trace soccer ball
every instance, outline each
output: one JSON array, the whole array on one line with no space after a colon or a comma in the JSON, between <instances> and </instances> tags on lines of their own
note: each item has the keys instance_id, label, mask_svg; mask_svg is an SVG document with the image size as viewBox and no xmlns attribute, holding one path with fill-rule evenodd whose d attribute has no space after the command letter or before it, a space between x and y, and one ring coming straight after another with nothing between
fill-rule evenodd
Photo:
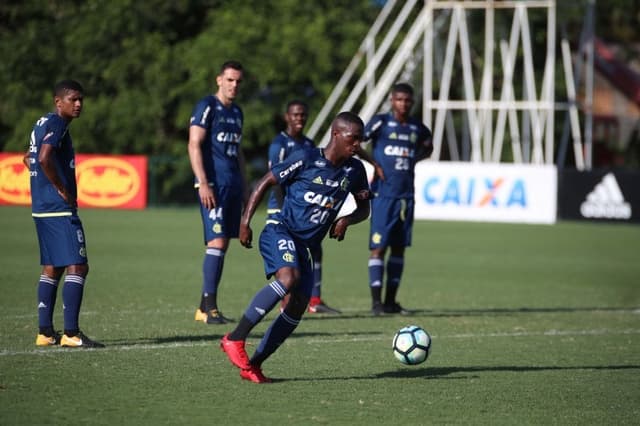
<instances>
[{"instance_id":1,"label":"soccer ball","mask_svg":"<svg viewBox=\"0 0 640 426\"><path fill-rule=\"evenodd\" d=\"M394 355L401 363L408 365L416 365L425 361L429 355L431 344L431 337L425 330L420 327L413 325L409 325L399 330L394 336L392 346Z\"/></svg>"}]
</instances>

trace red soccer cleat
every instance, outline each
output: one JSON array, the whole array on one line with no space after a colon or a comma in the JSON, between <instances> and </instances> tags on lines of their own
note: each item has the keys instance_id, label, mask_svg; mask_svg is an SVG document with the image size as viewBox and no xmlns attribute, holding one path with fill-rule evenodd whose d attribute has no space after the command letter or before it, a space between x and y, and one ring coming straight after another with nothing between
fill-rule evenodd
<instances>
[{"instance_id":1,"label":"red soccer cleat","mask_svg":"<svg viewBox=\"0 0 640 426\"><path fill-rule=\"evenodd\" d=\"M319 297L312 297L309 303L307 311L310 313L318 313L331 314L335 315L342 314L340 310L333 308L329 306Z\"/></svg>"},{"instance_id":2,"label":"red soccer cleat","mask_svg":"<svg viewBox=\"0 0 640 426\"><path fill-rule=\"evenodd\" d=\"M251 368L248 356L245 350L245 340L233 341L228 339L229 334L225 334L221 340L220 345L223 352L225 352L232 364L243 370L247 370Z\"/></svg>"},{"instance_id":3,"label":"red soccer cleat","mask_svg":"<svg viewBox=\"0 0 640 426\"><path fill-rule=\"evenodd\" d=\"M264 375L259 367L251 365L250 368L241 370L240 373L241 378L252 382L260 384L265 383L271 383L273 380L265 376Z\"/></svg>"}]
</instances>

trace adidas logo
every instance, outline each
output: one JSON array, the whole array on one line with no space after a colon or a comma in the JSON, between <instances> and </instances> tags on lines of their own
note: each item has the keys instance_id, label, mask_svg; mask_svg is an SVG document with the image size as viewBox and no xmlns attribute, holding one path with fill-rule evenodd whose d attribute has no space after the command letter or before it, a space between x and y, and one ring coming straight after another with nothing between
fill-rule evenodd
<instances>
[{"instance_id":1,"label":"adidas logo","mask_svg":"<svg viewBox=\"0 0 640 426\"><path fill-rule=\"evenodd\" d=\"M40 309L47 308L47 305L43 302L41 301L38 305L38 309Z\"/></svg>"},{"instance_id":2,"label":"adidas logo","mask_svg":"<svg viewBox=\"0 0 640 426\"><path fill-rule=\"evenodd\" d=\"M621 190L613 173L608 173L602 179L587 196L585 201L580 205L580 211L583 217L590 218L621 219L629 219L632 213L630 204L626 202Z\"/></svg>"}]
</instances>

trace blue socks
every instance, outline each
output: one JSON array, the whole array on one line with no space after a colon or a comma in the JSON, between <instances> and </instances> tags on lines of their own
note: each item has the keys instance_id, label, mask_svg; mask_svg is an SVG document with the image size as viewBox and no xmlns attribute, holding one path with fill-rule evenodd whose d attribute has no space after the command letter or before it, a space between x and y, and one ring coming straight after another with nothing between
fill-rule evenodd
<instances>
[{"instance_id":1,"label":"blue socks","mask_svg":"<svg viewBox=\"0 0 640 426\"><path fill-rule=\"evenodd\" d=\"M384 270L384 260L375 258L370 258L368 262L369 282L370 287L381 287L383 278Z\"/></svg>"},{"instance_id":2,"label":"blue socks","mask_svg":"<svg viewBox=\"0 0 640 426\"><path fill-rule=\"evenodd\" d=\"M254 325L258 323L287 293L287 289L279 281L274 280L257 292L244 314L245 317Z\"/></svg>"},{"instance_id":3,"label":"blue socks","mask_svg":"<svg viewBox=\"0 0 640 426\"><path fill-rule=\"evenodd\" d=\"M38 300L38 314L39 326L41 333L46 330L49 334L53 332L53 315L57 296L58 280L49 277L45 275L41 275L39 279L37 294Z\"/></svg>"},{"instance_id":4,"label":"blue socks","mask_svg":"<svg viewBox=\"0 0 640 426\"><path fill-rule=\"evenodd\" d=\"M404 264L404 257L395 257L389 256L387 263L387 287L393 287L397 288L399 286L403 270Z\"/></svg>"},{"instance_id":5,"label":"blue socks","mask_svg":"<svg viewBox=\"0 0 640 426\"><path fill-rule=\"evenodd\" d=\"M381 303L382 282L384 271L384 263L382 259L370 258L368 262L369 282L370 289L373 303Z\"/></svg>"},{"instance_id":6,"label":"blue socks","mask_svg":"<svg viewBox=\"0 0 640 426\"><path fill-rule=\"evenodd\" d=\"M256 293L253 299L250 303L235 329L229 333L229 340L245 340L250 332L256 324L260 322L266 315L287 293L287 289L279 281L275 280L268 284Z\"/></svg>"},{"instance_id":7,"label":"blue socks","mask_svg":"<svg viewBox=\"0 0 640 426\"><path fill-rule=\"evenodd\" d=\"M404 257L389 256L386 264L387 274L386 287L385 304L395 303L395 298L401 279L404 267ZM382 286L385 269L384 260L376 258L370 258L368 262L369 282L372 298L374 303L381 302L381 298Z\"/></svg>"},{"instance_id":8,"label":"blue socks","mask_svg":"<svg viewBox=\"0 0 640 426\"><path fill-rule=\"evenodd\" d=\"M202 292L205 303L205 310L217 309L217 301L216 296L223 270L225 251L213 248L207 248L203 263L203 285Z\"/></svg>"},{"instance_id":9,"label":"blue socks","mask_svg":"<svg viewBox=\"0 0 640 426\"><path fill-rule=\"evenodd\" d=\"M63 295L64 323L64 329L66 334L71 335L75 335L79 330L79 314L83 296L85 278L79 275L67 274L65 278L62 295Z\"/></svg>"},{"instance_id":10,"label":"blue socks","mask_svg":"<svg viewBox=\"0 0 640 426\"><path fill-rule=\"evenodd\" d=\"M301 318L292 318L283 311L274 321L267 330L250 361L251 364L259 366L272 354L276 351L279 346L292 334L300 322Z\"/></svg>"},{"instance_id":11,"label":"blue socks","mask_svg":"<svg viewBox=\"0 0 640 426\"><path fill-rule=\"evenodd\" d=\"M312 291L311 297L315 297L320 298L321 296L322 274L322 263L318 261L314 261L314 285Z\"/></svg>"},{"instance_id":12,"label":"blue socks","mask_svg":"<svg viewBox=\"0 0 640 426\"><path fill-rule=\"evenodd\" d=\"M313 260L314 276L314 285L313 285L311 297L320 299L321 295L322 275L322 261L323 253L322 246L318 246L310 249L311 256Z\"/></svg>"}]
</instances>

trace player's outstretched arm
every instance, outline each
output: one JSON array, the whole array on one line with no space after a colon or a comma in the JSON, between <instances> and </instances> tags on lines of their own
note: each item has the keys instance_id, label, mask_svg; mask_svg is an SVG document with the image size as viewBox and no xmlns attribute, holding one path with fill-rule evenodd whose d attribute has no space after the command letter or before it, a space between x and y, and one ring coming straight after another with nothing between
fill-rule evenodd
<instances>
[{"instance_id":1,"label":"player's outstretched arm","mask_svg":"<svg viewBox=\"0 0 640 426\"><path fill-rule=\"evenodd\" d=\"M277 184L276 178L270 170L259 180L249 198L241 219L239 237L240 243L247 248L252 248L252 231L250 224L252 218L258 205L259 205L268 189L273 185Z\"/></svg>"}]
</instances>

